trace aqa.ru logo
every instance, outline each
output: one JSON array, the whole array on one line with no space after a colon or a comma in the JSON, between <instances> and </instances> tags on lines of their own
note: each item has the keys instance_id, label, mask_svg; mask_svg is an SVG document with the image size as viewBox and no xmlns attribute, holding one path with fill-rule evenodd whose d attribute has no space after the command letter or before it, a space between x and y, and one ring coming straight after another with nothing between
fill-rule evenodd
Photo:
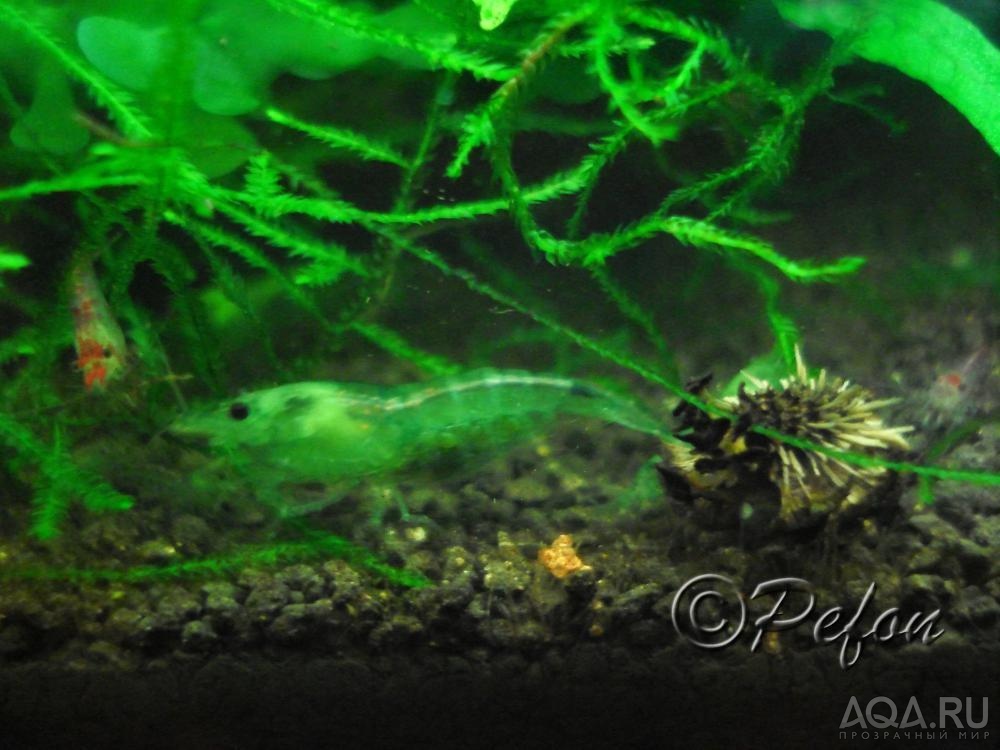
<instances>
[{"instance_id":1,"label":"aqa.ru logo","mask_svg":"<svg viewBox=\"0 0 1000 750\"><path fill-rule=\"evenodd\" d=\"M963 700L956 697L939 697L937 716L932 714L926 719L915 696L911 697L898 721L899 712L894 701L886 696L873 697L867 704L863 713L856 696L851 696L840 725L841 730L857 727L864 731L840 732L840 739L948 739L948 730L957 730L958 739L985 740L990 736L989 731L982 731L988 721L988 698L983 696L981 713L977 718L974 714L973 698L966 698L962 717Z\"/></svg>"}]
</instances>

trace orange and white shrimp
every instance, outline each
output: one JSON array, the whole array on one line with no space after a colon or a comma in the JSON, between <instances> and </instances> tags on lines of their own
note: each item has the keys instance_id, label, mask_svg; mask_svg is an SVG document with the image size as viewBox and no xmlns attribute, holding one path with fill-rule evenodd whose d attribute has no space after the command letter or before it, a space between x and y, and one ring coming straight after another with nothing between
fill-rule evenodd
<instances>
[{"instance_id":1,"label":"orange and white shrimp","mask_svg":"<svg viewBox=\"0 0 1000 750\"><path fill-rule=\"evenodd\" d=\"M76 367L83 372L85 388L103 390L109 382L121 377L127 367L127 352L124 334L113 315L97 281L91 257L83 255L71 268L70 277L76 358Z\"/></svg>"}]
</instances>

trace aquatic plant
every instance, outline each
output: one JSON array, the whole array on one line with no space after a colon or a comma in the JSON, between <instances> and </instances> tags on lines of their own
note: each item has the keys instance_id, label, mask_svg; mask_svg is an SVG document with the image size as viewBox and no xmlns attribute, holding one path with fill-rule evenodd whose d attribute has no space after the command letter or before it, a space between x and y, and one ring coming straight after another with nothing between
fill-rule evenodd
<instances>
[{"instance_id":1,"label":"aquatic plant","mask_svg":"<svg viewBox=\"0 0 1000 750\"><path fill-rule=\"evenodd\" d=\"M892 400L876 401L868 390L839 378L828 378L825 370L811 376L798 349L796 372L774 384L748 375L750 387L741 380L737 395L714 401L731 416L713 419L685 402L678 407L677 414L682 419L683 441L667 444L668 456L660 470L668 481L679 477L694 494L717 497L736 505L753 490L768 485L776 496L781 524L793 528L815 525L862 505L874 497L890 475L883 465L855 466L829 454L804 450L767 436L768 431L803 439L829 450L854 452L882 458L911 448L904 436L912 427L889 427L877 413ZM705 376L690 386L692 392L705 396L710 378Z\"/></svg>"},{"instance_id":2,"label":"aquatic plant","mask_svg":"<svg viewBox=\"0 0 1000 750\"><path fill-rule=\"evenodd\" d=\"M874 1L846 2L841 0L819 3L802 2L798 0L776 0L776 6L785 17L803 28L821 30L842 41L848 51L875 62L886 63L927 84L959 110L980 132L996 153L1000 154L1000 109L995 105L1000 93L1000 51L974 23L943 3L932 0L900 0L891 4Z\"/></svg>"},{"instance_id":3,"label":"aquatic plant","mask_svg":"<svg viewBox=\"0 0 1000 750\"><path fill-rule=\"evenodd\" d=\"M717 416L719 411L678 385L680 335L664 327L657 297L635 291L614 265L626 253L667 247L678 290L688 273L692 286L677 299L706 294L695 282L707 274L738 278L744 310L766 322L784 372L792 372L799 330L783 299L789 286L843 281L863 267L862 256L801 258L782 251L754 229L781 216L764 208L764 197L788 175L810 106L838 100L870 110L857 92L837 90L831 73L844 61L845 41L788 75L751 56L715 25L730 22L733 10L722 2L691 18L642 2L416 0L412 2L340 4L303 0L187 0L143 5L116 1L61 5L0 0L0 104L11 140L3 149L6 183L0 190L7 237L0 270L31 269L4 276L5 327L0 333L0 431L6 471L33 495L35 536L51 538L74 497L93 509L125 509L131 502L73 456L99 429L146 437L170 421L188 396L228 396L241 386L304 379L339 349L362 347L428 375L455 375L476 366L501 364L503 348L525 333L513 331L477 354L406 323L422 305L413 288L429 277L458 299L468 291L525 317L532 337L553 351L570 341L585 369L605 374L613 365L646 382ZM72 269L93 259L109 312L123 326L132 354L127 373L102 393L86 394L63 356L74 338L66 293ZM540 291L518 256L527 255L557 267L556 277L618 318L608 335L562 319L557 292ZM845 463L996 484L998 475L920 466L830 448L793 435L771 435L781 443L834 455ZM963 90L940 91L992 138ZM883 58L937 87L938 77L912 72L906 46ZM612 187L623 171L644 176L626 201ZM867 56L884 41L873 34L852 50ZM961 45L948 49L953 59L984 50Z\"/></svg>"},{"instance_id":4,"label":"aquatic plant","mask_svg":"<svg viewBox=\"0 0 1000 750\"><path fill-rule=\"evenodd\" d=\"M172 564L136 565L122 568L76 567L65 567L50 565L27 565L0 569L0 580L66 581L92 583L133 583L210 575L217 576L240 571L248 567L262 567L293 563L323 557L334 557L346 560L359 569L367 570L396 585L413 588L429 585L428 579L419 573L396 568L338 535L319 532L300 525L301 540L246 545L229 553L211 557L185 559Z\"/></svg>"}]
</instances>

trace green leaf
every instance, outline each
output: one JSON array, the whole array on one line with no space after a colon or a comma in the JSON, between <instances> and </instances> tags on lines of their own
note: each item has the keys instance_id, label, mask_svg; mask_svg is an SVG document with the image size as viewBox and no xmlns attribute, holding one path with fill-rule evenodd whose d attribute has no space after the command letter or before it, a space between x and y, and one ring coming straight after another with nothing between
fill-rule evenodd
<instances>
[{"instance_id":1,"label":"green leaf","mask_svg":"<svg viewBox=\"0 0 1000 750\"><path fill-rule=\"evenodd\" d=\"M22 254L6 250L0 246L0 272L15 271L30 265L30 260Z\"/></svg>"},{"instance_id":2,"label":"green leaf","mask_svg":"<svg viewBox=\"0 0 1000 750\"><path fill-rule=\"evenodd\" d=\"M825 0L819 3L800 0L774 0L776 7L786 19L803 28L823 31L835 39L845 39L851 51L868 60L889 65L909 76L925 83L960 111L973 126L977 128L996 153L1000 153L1000 50L970 21L941 3L930 0Z\"/></svg>"},{"instance_id":3,"label":"green leaf","mask_svg":"<svg viewBox=\"0 0 1000 750\"><path fill-rule=\"evenodd\" d=\"M248 113L260 106L266 94L266 89L271 77L269 71L262 70L244 60L238 61L226 50L201 40L197 52L197 62L193 85L193 97L196 104L205 111L213 114L230 116Z\"/></svg>"},{"instance_id":4,"label":"green leaf","mask_svg":"<svg viewBox=\"0 0 1000 750\"><path fill-rule=\"evenodd\" d=\"M31 151L42 151L58 155L72 154L85 147L89 139L89 133L75 118L75 105L69 82L58 65L51 61L46 61L37 71L37 84L30 107L11 129L10 136L13 143L20 148Z\"/></svg>"},{"instance_id":5,"label":"green leaf","mask_svg":"<svg viewBox=\"0 0 1000 750\"><path fill-rule=\"evenodd\" d=\"M511 9L518 0L473 0L474 4L479 7L480 15L480 25L482 29L489 31L494 30L503 23Z\"/></svg>"},{"instance_id":6,"label":"green leaf","mask_svg":"<svg viewBox=\"0 0 1000 750\"><path fill-rule=\"evenodd\" d=\"M76 53L63 43L62 39L39 18L44 14L28 12L7 0L0 0L0 25L5 25L34 46L42 50L68 74L86 86L91 96L107 111L126 137L137 140L147 139L150 134L145 115L136 108L130 95L94 68L78 57Z\"/></svg>"},{"instance_id":7,"label":"green leaf","mask_svg":"<svg viewBox=\"0 0 1000 750\"><path fill-rule=\"evenodd\" d=\"M137 91L147 91L152 84L156 73L163 61L165 52L165 28L148 29L121 19L95 16L82 19L77 28L77 40L83 53L92 64L116 83Z\"/></svg>"}]
</instances>

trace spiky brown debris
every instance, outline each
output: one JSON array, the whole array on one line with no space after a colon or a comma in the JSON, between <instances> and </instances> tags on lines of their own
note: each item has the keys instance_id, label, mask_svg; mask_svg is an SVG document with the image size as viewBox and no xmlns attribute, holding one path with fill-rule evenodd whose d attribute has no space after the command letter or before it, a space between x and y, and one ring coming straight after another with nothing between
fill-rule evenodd
<instances>
[{"instance_id":1,"label":"spiky brown debris","mask_svg":"<svg viewBox=\"0 0 1000 750\"><path fill-rule=\"evenodd\" d=\"M893 400L875 400L869 390L840 378L829 378L824 370L810 378L800 352L796 351L796 372L775 386L748 376L753 391L742 385L737 396L712 401L733 414L732 419L712 418L684 403L677 411L687 434L682 434L691 447L671 445L667 470L680 475L695 494L735 496L764 479L780 492L780 518L787 526L801 526L860 503L870 496L889 474L881 466L858 466L827 454L795 447L751 430L760 426L834 450L874 456L909 448L904 435L913 428L887 426L877 412ZM688 387L699 394L706 389L708 380L703 378Z\"/></svg>"}]
</instances>

